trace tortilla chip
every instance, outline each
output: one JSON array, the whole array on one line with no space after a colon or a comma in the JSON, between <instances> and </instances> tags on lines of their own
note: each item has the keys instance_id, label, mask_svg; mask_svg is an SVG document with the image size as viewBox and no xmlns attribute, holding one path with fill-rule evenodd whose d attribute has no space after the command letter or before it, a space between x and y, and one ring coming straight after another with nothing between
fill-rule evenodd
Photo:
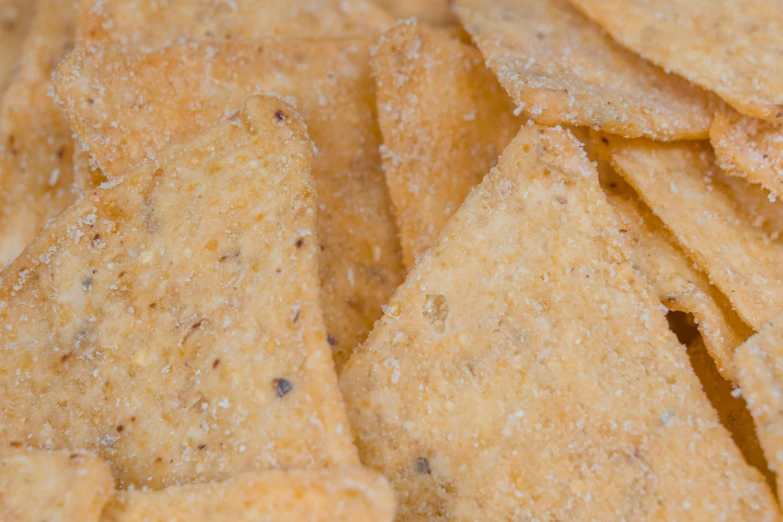
<instances>
[{"instance_id":1,"label":"tortilla chip","mask_svg":"<svg viewBox=\"0 0 783 522\"><path fill-rule=\"evenodd\" d=\"M763 231L747 220L731 193L714 175L717 170L711 148L705 143L660 144L642 140L629 141L607 136L609 151L615 168L670 229L691 258L706 272L712 282L727 296L742 319L756 330L783 310L783 244L772 241Z\"/></svg>"},{"instance_id":2,"label":"tortilla chip","mask_svg":"<svg viewBox=\"0 0 783 522\"><path fill-rule=\"evenodd\" d=\"M686 78L695 84L715 93L743 114L772 121L783 122L783 61L780 56L783 45L783 10L778 0L569 0L610 33L616 40L652 62Z\"/></svg>"},{"instance_id":3,"label":"tortilla chip","mask_svg":"<svg viewBox=\"0 0 783 522\"><path fill-rule=\"evenodd\" d=\"M228 482L172 487L162 491L132 492L121 492L114 495L103 516L102 522L213 522L219 520L238 522L274 521L287 522L332 522L345 521L368 522L392 522L395 510L395 502L392 490L382 477L369 471L347 469L338 471L275 471L243 474Z\"/></svg>"},{"instance_id":4,"label":"tortilla chip","mask_svg":"<svg viewBox=\"0 0 783 522\"><path fill-rule=\"evenodd\" d=\"M753 118L744 117L733 111L721 111L716 116L711 127L710 138L718 163L727 173L746 178L749 182L760 184L771 192L778 199L783 199L783 127Z\"/></svg>"},{"instance_id":5,"label":"tortilla chip","mask_svg":"<svg viewBox=\"0 0 783 522\"><path fill-rule=\"evenodd\" d=\"M168 0L164 2L157 0L82 0L78 28L79 45L95 42L101 45L117 45L147 51L173 44L183 37L196 38L213 38L217 40L285 36L329 37L355 35L378 35L394 22L394 17L370 0L261 0Z\"/></svg>"},{"instance_id":6,"label":"tortilla chip","mask_svg":"<svg viewBox=\"0 0 783 522\"><path fill-rule=\"evenodd\" d=\"M35 13L35 1L27 0L0 0L0 93L4 92L17 66L23 45Z\"/></svg>"},{"instance_id":7,"label":"tortilla chip","mask_svg":"<svg viewBox=\"0 0 783 522\"><path fill-rule=\"evenodd\" d=\"M399 18L409 18L413 17L422 22L434 25L445 25L453 23L456 19L449 6L449 0L375 0L391 13Z\"/></svg>"},{"instance_id":8,"label":"tortilla chip","mask_svg":"<svg viewBox=\"0 0 783 522\"><path fill-rule=\"evenodd\" d=\"M98 522L103 508L113 489L113 481L110 469L105 463L88 453L64 451L58 452L32 450L17 448L2 448L0 452L0 518L7 522Z\"/></svg>"},{"instance_id":9,"label":"tortilla chip","mask_svg":"<svg viewBox=\"0 0 783 522\"><path fill-rule=\"evenodd\" d=\"M591 127L626 137L647 137L658 140L702 139L707 137L716 102L714 97L674 75L669 75L616 44L599 28L568 5L565 0L455 0L455 10L504 87L516 102L520 110L536 122L547 125L560 124Z\"/></svg>"},{"instance_id":10,"label":"tortilla chip","mask_svg":"<svg viewBox=\"0 0 783 522\"><path fill-rule=\"evenodd\" d=\"M310 135L319 150L312 167L320 203L318 233L321 244L321 277L325 319L338 370L365 337L402 278L403 270L399 242L381 166L379 149L381 141L375 114L375 102L369 65L370 43L363 39L294 39L175 46L134 58L104 50L75 52L60 69L56 89L71 119L73 127L109 179L122 173L128 166L153 156L172 138L194 132L235 109L246 95L266 92L275 93L294 104L307 123Z\"/></svg>"},{"instance_id":11,"label":"tortilla chip","mask_svg":"<svg viewBox=\"0 0 783 522\"><path fill-rule=\"evenodd\" d=\"M251 99L240 116L213 127L187 143L170 147L151 162L93 191L56 221L5 271L0 291L0 348L4 362L0 378L3 407L0 411L0 438L40 447L79 447L93 451L109 462L120 485L158 488L174 484L227 478L241 471L274 468L312 468L357 464L322 322L317 274L318 238L315 232L316 198L309 172L312 150L302 121L278 99Z\"/></svg>"},{"instance_id":12,"label":"tortilla chip","mask_svg":"<svg viewBox=\"0 0 783 522\"><path fill-rule=\"evenodd\" d=\"M783 498L783 436L783 318L776 317L736 351L735 360L742 392L756 425L758 436L771 470L776 473L779 498Z\"/></svg>"},{"instance_id":13,"label":"tortilla chip","mask_svg":"<svg viewBox=\"0 0 783 522\"><path fill-rule=\"evenodd\" d=\"M395 209L406 268L412 268L417 257L426 251L450 216L459 208L468 193L497 161L499 155L524 122L514 116L512 102L483 63L483 58L475 48L465 45L443 33L414 22L402 22L384 35L372 60L376 89L380 126L384 139L383 160L386 179Z\"/></svg>"},{"instance_id":14,"label":"tortilla chip","mask_svg":"<svg viewBox=\"0 0 783 522\"><path fill-rule=\"evenodd\" d=\"M37 13L22 53L20 69L9 86L3 98L0 115L0 270L15 258L34 238L48 220L59 215L75 198L71 188L73 180L72 156L73 144L67 121L51 96L52 83L51 75L59 62L70 49L74 37L73 20L76 9L70 0L39 0Z\"/></svg>"},{"instance_id":15,"label":"tortilla chip","mask_svg":"<svg viewBox=\"0 0 783 522\"><path fill-rule=\"evenodd\" d=\"M564 130L527 126L507 148L499 162L446 225L437 243L424 255L392 299L382 320L342 373L341 382L363 461L391 479L401 503L400 520L578 520L706 519L718 512L727 519L776 520L777 504L759 473L747 465L707 400L680 344L669 330L658 300L643 279L633 271L593 168L575 140Z\"/></svg>"},{"instance_id":16,"label":"tortilla chip","mask_svg":"<svg viewBox=\"0 0 783 522\"><path fill-rule=\"evenodd\" d=\"M634 191L610 168L601 181L608 200L617 214L621 234L625 235L631 248L631 258L635 267L647 280L668 309L692 314L720 373L725 379L736 381L733 366L733 351L755 332L739 318L724 295L716 288L712 286L704 273L689 261L665 226L638 197Z\"/></svg>"}]
</instances>

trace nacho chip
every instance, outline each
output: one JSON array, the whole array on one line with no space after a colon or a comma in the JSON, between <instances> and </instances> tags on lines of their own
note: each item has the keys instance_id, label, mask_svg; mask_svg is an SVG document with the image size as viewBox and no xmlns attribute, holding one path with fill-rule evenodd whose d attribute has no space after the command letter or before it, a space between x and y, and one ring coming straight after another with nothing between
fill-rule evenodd
<instances>
[{"instance_id":1,"label":"nacho chip","mask_svg":"<svg viewBox=\"0 0 783 522\"><path fill-rule=\"evenodd\" d=\"M365 337L403 276L400 248L390 202L381 167L379 130L376 123L372 80L369 67L370 43L362 39L330 40L303 39L179 45L133 59L106 50L75 52L60 69L57 87L74 128L108 179L121 174L128 166L153 156L172 138L190 133L234 110L249 94L267 92L278 94L295 105L307 122L310 135L319 150L312 167L320 203L318 229L321 252L321 276L325 319L338 370Z\"/></svg>"},{"instance_id":2,"label":"nacho chip","mask_svg":"<svg viewBox=\"0 0 783 522\"><path fill-rule=\"evenodd\" d=\"M496 162L499 155L524 122L513 115L513 104L484 64L480 53L473 47L465 45L443 33L414 22L402 22L384 35L372 60L381 130L384 138L383 160L386 179L395 209L406 268L412 268L416 258L430 246L448 219L459 207L469 192Z\"/></svg>"},{"instance_id":3,"label":"nacho chip","mask_svg":"<svg viewBox=\"0 0 783 522\"><path fill-rule=\"evenodd\" d=\"M772 193L778 199L783 199L783 127L753 118L744 117L733 111L720 111L714 119L710 133L710 140L715 151L718 164L729 174L746 178L749 182L760 184Z\"/></svg>"},{"instance_id":4,"label":"nacho chip","mask_svg":"<svg viewBox=\"0 0 783 522\"><path fill-rule=\"evenodd\" d=\"M598 27L571 8L565 0L455 0L455 10L504 87L518 104L519 110L537 122L546 125L562 124L591 127L626 137L647 137L658 140L697 139L707 138L714 110L715 98L678 77L667 74L616 44Z\"/></svg>"},{"instance_id":5,"label":"nacho chip","mask_svg":"<svg viewBox=\"0 0 783 522\"><path fill-rule=\"evenodd\" d=\"M375 0L391 13L399 18L407 18L414 17L420 21L435 25L446 25L456 21L456 17L453 14L449 6L449 0Z\"/></svg>"},{"instance_id":6,"label":"nacho chip","mask_svg":"<svg viewBox=\"0 0 783 522\"><path fill-rule=\"evenodd\" d=\"M113 489L113 480L109 467L102 461L87 453L66 451L58 452L31 450L19 448L2 448L0 452L0 518L7 522L98 522L103 508Z\"/></svg>"},{"instance_id":7,"label":"nacho chip","mask_svg":"<svg viewBox=\"0 0 783 522\"><path fill-rule=\"evenodd\" d=\"M362 470L342 470L338 471L306 471L245 473L228 482L175 487L153 492L121 492L114 495L103 516L102 522L212 522L218 520L238 522L274 521L287 522L391 522L394 516L395 504L393 493L387 482L377 474Z\"/></svg>"},{"instance_id":8,"label":"nacho chip","mask_svg":"<svg viewBox=\"0 0 783 522\"><path fill-rule=\"evenodd\" d=\"M74 36L73 21L76 9L70 0L39 0L37 13L23 50L20 69L9 86L0 106L0 270L15 258L34 238L48 220L59 215L76 198L72 192L73 170L72 162L73 144L67 121L51 96L52 83L51 75L59 62L70 49Z\"/></svg>"},{"instance_id":9,"label":"nacho chip","mask_svg":"<svg viewBox=\"0 0 783 522\"><path fill-rule=\"evenodd\" d=\"M699 143L660 144L642 140L628 141L612 137L606 137L613 165L669 228L689 255L707 274L712 282L727 296L742 319L755 329L759 328L783 309L783 244L772 241L763 231L748 221L729 190L712 175L717 170L709 144Z\"/></svg>"},{"instance_id":10,"label":"nacho chip","mask_svg":"<svg viewBox=\"0 0 783 522\"><path fill-rule=\"evenodd\" d=\"M783 317L776 317L761 329L758 334L750 339L735 352L735 360L742 392L756 425L759 439L771 469L776 473L779 498L783 498L783 427Z\"/></svg>"},{"instance_id":11,"label":"nacho chip","mask_svg":"<svg viewBox=\"0 0 783 522\"><path fill-rule=\"evenodd\" d=\"M0 93L4 92L17 66L23 44L35 13L35 0L0 0Z\"/></svg>"},{"instance_id":12,"label":"nacho chip","mask_svg":"<svg viewBox=\"0 0 783 522\"><path fill-rule=\"evenodd\" d=\"M245 470L353 465L359 462L349 434L321 316L317 270L316 199L309 172L312 150L303 124L290 108L273 98L250 99L241 115L159 154L156 159L91 192L54 222L4 273L0 293L0 349L4 363L0 371L0 438L38 447L79 447L94 451L110 463L120 486L160 487L180 483L223 479Z\"/></svg>"},{"instance_id":13,"label":"nacho chip","mask_svg":"<svg viewBox=\"0 0 783 522\"><path fill-rule=\"evenodd\" d=\"M499 163L448 222L436 244L421 259L390 302L386 314L343 372L341 382L363 461L391 479L401 504L399 520L574 520L707 519L719 513L727 519L776 520L777 506L760 474L746 464L705 397L682 348L668 328L658 300L627 260L625 244L614 226L611 208L603 198L594 169L567 131L528 126L509 144Z\"/></svg>"},{"instance_id":14,"label":"nacho chip","mask_svg":"<svg viewBox=\"0 0 783 522\"><path fill-rule=\"evenodd\" d=\"M118 0L82 0L78 26L79 44L94 42L104 45L111 44L146 51L169 45L184 37L196 38L233 39L286 36L328 37L365 34L372 35L379 34L394 22L394 17L369 0L233 0L229 2L222 0Z\"/></svg>"},{"instance_id":15,"label":"nacho chip","mask_svg":"<svg viewBox=\"0 0 783 522\"><path fill-rule=\"evenodd\" d=\"M619 42L651 61L717 94L741 113L772 121L783 122L783 61L780 56L783 45L783 10L778 0L569 0L604 28Z\"/></svg>"}]
</instances>

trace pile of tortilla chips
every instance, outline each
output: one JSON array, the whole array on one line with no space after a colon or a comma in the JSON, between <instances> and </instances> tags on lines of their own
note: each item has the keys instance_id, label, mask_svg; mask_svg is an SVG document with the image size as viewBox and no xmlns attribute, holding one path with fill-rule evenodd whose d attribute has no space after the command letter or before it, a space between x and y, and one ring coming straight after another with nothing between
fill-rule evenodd
<instances>
[{"instance_id":1,"label":"pile of tortilla chips","mask_svg":"<svg viewBox=\"0 0 783 522\"><path fill-rule=\"evenodd\" d=\"M0 0L0 520L16 522L659 521L777 521L783 517L783 182L783 8L774 0Z\"/></svg>"}]
</instances>

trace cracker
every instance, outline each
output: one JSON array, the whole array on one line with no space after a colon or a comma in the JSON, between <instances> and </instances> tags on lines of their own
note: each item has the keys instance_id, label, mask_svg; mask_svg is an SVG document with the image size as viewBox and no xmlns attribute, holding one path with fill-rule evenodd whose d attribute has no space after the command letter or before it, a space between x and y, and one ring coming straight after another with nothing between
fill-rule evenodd
<instances>
[{"instance_id":1,"label":"cracker","mask_svg":"<svg viewBox=\"0 0 783 522\"><path fill-rule=\"evenodd\" d=\"M647 137L657 140L702 139L707 137L714 110L715 98L678 77L666 73L616 44L597 26L586 19L563 0L455 0L455 10L504 87L518 104L519 110L537 122L546 125L562 124L591 127L626 137Z\"/></svg>"},{"instance_id":2,"label":"cracker","mask_svg":"<svg viewBox=\"0 0 783 522\"><path fill-rule=\"evenodd\" d=\"M735 360L742 392L756 425L758 436L771 470L776 474L779 499L783 493L783 417L783 353L783 318L776 317L761 329L759 333L738 348L735 354Z\"/></svg>"},{"instance_id":3,"label":"cracker","mask_svg":"<svg viewBox=\"0 0 783 522\"><path fill-rule=\"evenodd\" d=\"M756 330L783 309L783 244L772 241L764 232L747 219L728 189L713 176L717 170L711 148L705 143L660 144L643 140L627 141L612 137L606 137L613 165L667 226L690 256L707 274L712 282L726 295L741 318Z\"/></svg>"},{"instance_id":4,"label":"cracker","mask_svg":"<svg viewBox=\"0 0 783 522\"><path fill-rule=\"evenodd\" d=\"M113 481L110 469L103 461L88 453L65 451L53 452L4 447L0 452L0 519L9 522L98 522L103 508L113 489Z\"/></svg>"},{"instance_id":5,"label":"cracker","mask_svg":"<svg viewBox=\"0 0 783 522\"><path fill-rule=\"evenodd\" d=\"M241 522L271 521L290 522L334 522L345 521L368 522L391 522L394 516L395 502L392 490L383 478L372 472L348 469L337 471L273 471L243 474L227 482L174 487L154 492L122 492L114 495L103 516L102 522L212 522L218 520Z\"/></svg>"},{"instance_id":6,"label":"cracker","mask_svg":"<svg viewBox=\"0 0 783 522\"><path fill-rule=\"evenodd\" d=\"M283 36L333 37L338 36L379 34L394 22L394 17L370 0L231 0L165 0L82 0L78 26L78 37L80 44L116 45L146 51L169 45L184 37L224 39L250 39L262 37Z\"/></svg>"},{"instance_id":7,"label":"cracker","mask_svg":"<svg viewBox=\"0 0 783 522\"><path fill-rule=\"evenodd\" d=\"M401 253L379 151L381 140L375 114L375 102L369 64L370 42L363 39L292 39L175 46L136 58L104 50L75 52L58 72L57 89L76 132L108 179L120 174L129 166L153 155L174 137L190 133L234 110L246 95L262 92L275 93L297 106L319 151L312 166L320 203L318 233L321 248L321 276L325 319L338 370L365 337L403 276Z\"/></svg>"},{"instance_id":8,"label":"cracker","mask_svg":"<svg viewBox=\"0 0 783 522\"><path fill-rule=\"evenodd\" d=\"M783 123L783 61L780 56L783 45L783 11L778 0L569 0L609 32L616 40L647 59L717 94L742 114Z\"/></svg>"},{"instance_id":9,"label":"cracker","mask_svg":"<svg viewBox=\"0 0 783 522\"><path fill-rule=\"evenodd\" d=\"M413 17L422 22L434 25L447 25L456 21L456 17L453 14L449 6L449 0L375 0L382 6L398 18L409 18Z\"/></svg>"},{"instance_id":10,"label":"cracker","mask_svg":"<svg viewBox=\"0 0 783 522\"><path fill-rule=\"evenodd\" d=\"M59 215L75 198L71 188L73 177L72 153L73 149L71 134L67 122L51 96L52 83L51 76L57 64L69 50L74 38L73 23L75 8L71 0L39 0L37 13L22 52L21 67L6 91L0 107L0 269L15 258L33 239L48 220Z\"/></svg>"},{"instance_id":11,"label":"cracker","mask_svg":"<svg viewBox=\"0 0 783 522\"><path fill-rule=\"evenodd\" d=\"M772 193L778 199L783 199L783 127L758 119L745 117L733 111L720 111L715 117L710 132L710 140L715 152L718 164L729 174L743 177L752 183L760 184Z\"/></svg>"},{"instance_id":12,"label":"cracker","mask_svg":"<svg viewBox=\"0 0 783 522\"><path fill-rule=\"evenodd\" d=\"M23 44L35 13L35 2L30 0L0 0L0 93L4 92L17 66Z\"/></svg>"},{"instance_id":13,"label":"cracker","mask_svg":"<svg viewBox=\"0 0 783 522\"><path fill-rule=\"evenodd\" d=\"M627 260L625 243L615 227L611 209L603 198L594 168L568 132L527 125L505 150L496 169L491 171L444 228L436 244L422 257L391 301L382 320L342 373L341 382L363 462L384 473L398 492L401 520L580 520L707 519L719 514L727 519L772 520L777 518L775 500L758 472L746 464L708 402L682 348L668 328L658 300Z\"/></svg>"},{"instance_id":14,"label":"cracker","mask_svg":"<svg viewBox=\"0 0 783 522\"><path fill-rule=\"evenodd\" d=\"M316 195L309 172L313 149L302 122L289 107L273 97L249 100L241 114L157 155L156 159L91 192L54 222L3 274L0 295L0 353L4 362L0 375L0 438L36 447L78 447L93 451L109 462L121 487L142 486L157 488L179 483L225 479L241 471L274 468L312 468L357 464L322 322L317 273Z\"/></svg>"},{"instance_id":15,"label":"cracker","mask_svg":"<svg viewBox=\"0 0 783 522\"><path fill-rule=\"evenodd\" d=\"M383 164L390 195L394 205L406 268L412 268L416 258L430 246L448 219L459 207L471 188L478 184L522 124L523 120L513 115L514 106L490 71L484 66L482 57L476 49L422 24L403 21L384 35L371 61L375 78L379 120L383 138Z\"/></svg>"}]
</instances>

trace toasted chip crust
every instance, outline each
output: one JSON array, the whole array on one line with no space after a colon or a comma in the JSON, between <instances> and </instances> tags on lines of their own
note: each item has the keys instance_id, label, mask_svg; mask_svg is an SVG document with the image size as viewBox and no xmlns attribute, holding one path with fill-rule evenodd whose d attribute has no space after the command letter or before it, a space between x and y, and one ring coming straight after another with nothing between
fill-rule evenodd
<instances>
[{"instance_id":1,"label":"toasted chip crust","mask_svg":"<svg viewBox=\"0 0 783 522\"><path fill-rule=\"evenodd\" d=\"M67 121L51 96L52 83L51 76L60 61L70 49L73 44L75 7L71 0L39 0L37 13L22 52L20 69L14 77L3 98L0 108L0 269L15 258L34 238L48 220L58 215L76 199L71 189L73 178L72 154L73 148L71 133Z\"/></svg>"},{"instance_id":2,"label":"toasted chip crust","mask_svg":"<svg viewBox=\"0 0 783 522\"><path fill-rule=\"evenodd\" d=\"M783 244L771 240L763 230L749 221L732 196L732 192L715 177L714 157L708 143L692 143L662 144L643 140L628 141L607 136L613 166L631 185L674 234L692 259L707 273L711 281L726 295L741 318L756 330L783 309Z\"/></svg>"},{"instance_id":3,"label":"toasted chip crust","mask_svg":"<svg viewBox=\"0 0 783 522\"><path fill-rule=\"evenodd\" d=\"M549 125L562 124L591 127L626 137L646 137L664 141L680 139L702 139L707 137L716 102L714 97L680 78L666 73L616 44L598 27L568 5L565 0L455 0L455 10L485 57L488 64L523 112L538 123Z\"/></svg>"},{"instance_id":4,"label":"toasted chip crust","mask_svg":"<svg viewBox=\"0 0 783 522\"><path fill-rule=\"evenodd\" d=\"M449 6L449 0L375 0L381 5L393 14L399 18L407 18L414 17L420 21L435 25L446 25L456 21L456 17L453 14Z\"/></svg>"},{"instance_id":5,"label":"toasted chip crust","mask_svg":"<svg viewBox=\"0 0 783 522\"><path fill-rule=\"evenodd\" d=\"M309 172L312 150L304 125L289 107L274 98L250 99L238 118L222 122L189 141L172 147L104 189L95 189L60 218L4 272L0 292L0 352L5 363L0 371L0 438L36 446L87 448L109 461L120 484L157 488L178 483L223 479L244 470L352 465L357 464L322 322L317 271L316 196Z\"/></svg>"},{"instance_id":6,"label":"toasted chip crust","mask_svg":"<svg viewBox=\"0 0 783 522\"><path fill-rule=\"evenodd\" d=\"M62 451L56 452L5 447L0 450L0 518L7 522L98 522L103 508L113 490L113 480L109 466L91 454L83 452Z\"/></svg>"},{"instance_id":7,"label":"toasted chip crust","mask_svg":"<svg viewBox=\"0 0 783 522\"><path fill-rule=\"evenodd\" d=\"M100 45L114 45L147 51L173 44L182 38L246 39L280 36L334 37L338 36L379 34L394 22L394 17L370 0L235 0L228 2L221 0L82 0L79 16L78 37L80 44L94 42Z\"/></svg>"},{"instance_id":8,"label":"toasted chip crust","mask_svg":"<svg viewBox=\"0 0 783 522\"><path fill-rule=\"evenodd\" d=\"M0 0L0 93L4 92L17 66L24 41L26 37L35 13L35 0Z\"/></svg>"},{"instance_id":9,"label":"toasted chip crust","mask_svg":"<svg viewBox=\"0 0 783 522\"><path fill-rule=\"evenodd\" d=\"M759 439L771 469L776 473L779 499L783 491L783 334L783 317L778 316L771 321L736 351L735 360L742 392L756 425Z\"/></svg>"},{"instance_id":10,"label":"toasted chip crust","mask_svg":"<svg viewBox=\"0 0 783 522\"><path fill-rule=\"evenodd\" d=\"M382 320L342 373L341 383L364 463L384 472L396 488L401 505L399 520L602 520L705 519L775 520L776 504L760 474L745 463L707 400L681 346L669 330L655 294L627 262L626 247L613 222L612 211L603 198L594 168L565 130L524 127L492 171L453 216L430 251L422 257L390 303Z\"/></svg>"},{"instance_id":11,"label":"toasted chip crust","mask_svg":"<svg viewBox=\"0 0 783 522\"><path fill-rule=\"evenodd\" d=\"M446 222L470 191L496 162L499 155L524 122L513 115L514 106L490 71L484 66L482 57L476 49L422 24L403 22L385 33L373 57L372 64L375 79L380 126L383 136L383 162L386 179L396 215L406 267L412 269L416 258L430 246Z\"/></svg>"},{"instance_id":12,"label":"toasted chip crust","mask_svg":"<svg viewBox=\"0 0 783 522\"><path fill-rule=\"evenodd\" d=\"M779 0L569 0L609 32L615 39L649 60L717 94L741 113L772 121L783 122L783 61L781 54L783 47L783 12Z\"/></svg>"},{"instance_id":13,"label":"toasted chip crust","mask_svg":"<svg viewBox=\"0 0 783 522\"><path fill-rule=\"evenodd\" d=\"M391 522L394 517L395 502L392 490L381 476L361 469L335 471L273 471L243 474L227 482L174 487L154 492L122 492L114 495L102 518L101 522L211 522L215 521L250 522L262 521L277 522L338 522L345 521L368 522Z\"/></svg>"},{"instance_id":14,"label":"toasted chip crust","mask_svg":"<svg viewBox=\"0 0 783 522\"><path fill-rule=\"evenodd\" d=\"M772 193L778 199L783 199L783 126L752 118L742 116L734 111L727 110L718 112L713 122L710 132L710 140L715 152L718 164L729 174L746 178L749 182L760 184Z\"/></svg>"},{"instance_id":15,"label":"toasted chip crust","mask_svg":"<svg viewBox=\"0 0 783 522\"><path fill-rule=\"evenodd\" d=\"M325 319L338 370L357 346L364 339L403 276L400 248L388 193L382 173L379 149L381 140L375 116L373 85L369 65L369 41L362 39L303 39L174 46L136 59L98 49L75 52L59 71L57 89L75 130L109 179L121 173L128 166L154 154L173 138L199 129L236 108L247 94L272 92L293 103L307 122L309 133L319 150L312 166L320 204L318 230L321 252L321 277ZM143 108L135 101L145 99Z\"/></svg>"}]
</instances>

